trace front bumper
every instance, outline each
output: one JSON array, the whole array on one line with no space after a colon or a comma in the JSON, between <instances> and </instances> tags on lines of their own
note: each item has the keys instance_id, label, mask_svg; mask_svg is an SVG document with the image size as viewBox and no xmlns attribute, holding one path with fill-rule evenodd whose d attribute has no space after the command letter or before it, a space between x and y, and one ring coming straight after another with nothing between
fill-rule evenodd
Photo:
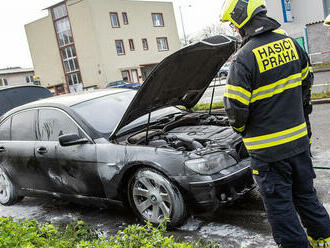
<instances>
[{"instance_id":1,"label":"front bumper","mask_svg":"<svg viewBox=\"0 0 330 248\"><path fill-rule=\"evenodd\" d=\"M256 187L256 185L253 179L250 167L250 158L243 160L236 165L226 169L215 175L209 176L200 176L174 177L173 179L177 181L180 185L189 208L194 212L198 212L215 211L220 207L231 203Z\"/></svg>"}]
</instances>

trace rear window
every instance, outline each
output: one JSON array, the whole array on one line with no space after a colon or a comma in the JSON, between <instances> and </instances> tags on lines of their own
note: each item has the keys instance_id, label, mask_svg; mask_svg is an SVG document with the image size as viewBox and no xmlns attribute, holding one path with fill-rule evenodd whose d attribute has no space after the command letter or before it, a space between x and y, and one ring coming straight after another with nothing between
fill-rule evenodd
<instances>
[{"instance_id":1,"label":"rear window","mask_svg":"<svg viewBox=\"0 0 330 248\"><path fill-rule=\"evenodd\" d=\"M37 137L36 135L35 128L35 122L36 110L28 110L30 111L25 111L15 115L12 118L11 132L11 136L12 140L23 141L35 141Z\"/></svg>"},{"instance_id":2,"label":"rear window","mask_svg":"<svg viewBox=\"0 0 330 248\"><path fill-rule=\"evenodd\" d=\"M10 140L10 128L11 118L8 118L7 120L0 125L0 140Z\"/></svg>"}]
</instances>

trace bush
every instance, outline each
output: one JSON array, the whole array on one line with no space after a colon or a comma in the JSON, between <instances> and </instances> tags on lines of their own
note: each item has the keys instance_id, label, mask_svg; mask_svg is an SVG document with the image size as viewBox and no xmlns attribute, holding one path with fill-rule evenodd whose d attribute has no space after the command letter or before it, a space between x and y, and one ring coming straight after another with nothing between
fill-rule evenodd
<instances>
[{"instance_id":1,"label":"bush","mask_svg":"<svg viewBox=\"0 0 330 248\"><path fill-rule=\"evenodd\" d=\"M61 228L57 228L51 224L40 225L36 220L20 220L16 222L11 218L0 218L0 248L9 248L13 247L22 248L42 248L40 247L54 248L139 248L220 248L217 244L202 240L196 243L189 243L185 242L181 243L176 241L173 236L166 236L166 224L162 224L160 227L156 228L149 223L144 226L136 225L132 225L121 231L120 230L116 236L98 238L91 228L86 225L81 221Z\"/></svg>"}]
</instances>

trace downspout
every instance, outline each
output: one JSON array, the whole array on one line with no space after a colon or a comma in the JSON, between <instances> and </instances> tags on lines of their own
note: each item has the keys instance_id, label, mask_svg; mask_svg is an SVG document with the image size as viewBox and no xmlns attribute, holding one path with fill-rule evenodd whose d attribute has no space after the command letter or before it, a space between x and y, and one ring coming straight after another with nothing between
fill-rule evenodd
<instances>
[{"instance_id":1,"label":"downspout","mask_svg":"<svg viewBox=\"0 0 330 248\"><path fill-rule=\"evenodd\" d=\"M307 53L309 54L310 53L309 48L308 37L307 28L305 25L304 30L304 43L306 50Z\"/></svg>"}]
</instances>

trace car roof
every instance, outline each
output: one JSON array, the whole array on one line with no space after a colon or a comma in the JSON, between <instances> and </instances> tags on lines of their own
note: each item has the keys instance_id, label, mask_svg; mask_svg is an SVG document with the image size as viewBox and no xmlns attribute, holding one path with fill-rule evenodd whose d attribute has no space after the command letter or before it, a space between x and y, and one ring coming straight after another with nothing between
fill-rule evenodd
<instances>
[{"instance_id":1,"label":"car roof","mask_svg":"<svg viewBox=\"0 0 330 248\"><path fill-rule=\"evenodd\" d=\"M61 108L66 107L70 107L77 104L104 96L111 95L128 92L136 92L135 90L127 89L123 89L111 88L109 89L96 90L91 92L85 92L70 94L62 95L43 99L22 105L11 110L1 116L0 120L6 119L9 116L14 113L31 108L42 107L48 107L46 106L55 107L59 107Z\"/></svg>"},{"instance_id":2,"label":"car roof","mask_svg":"<svg viewBox=\"0 0 330 248\"><path fill-rule=\"evenodd\" d=\"M125 92L129 92L133 90L123 89L103 89L101 90L97 90L90 92L86 92L67 94L43 99L24 105L25 106L33 107L41 105L50 104L59 104L64 105L69 107L77 104L97 98L109 95L112 95Z\"/></svg>"}]
</instances>

